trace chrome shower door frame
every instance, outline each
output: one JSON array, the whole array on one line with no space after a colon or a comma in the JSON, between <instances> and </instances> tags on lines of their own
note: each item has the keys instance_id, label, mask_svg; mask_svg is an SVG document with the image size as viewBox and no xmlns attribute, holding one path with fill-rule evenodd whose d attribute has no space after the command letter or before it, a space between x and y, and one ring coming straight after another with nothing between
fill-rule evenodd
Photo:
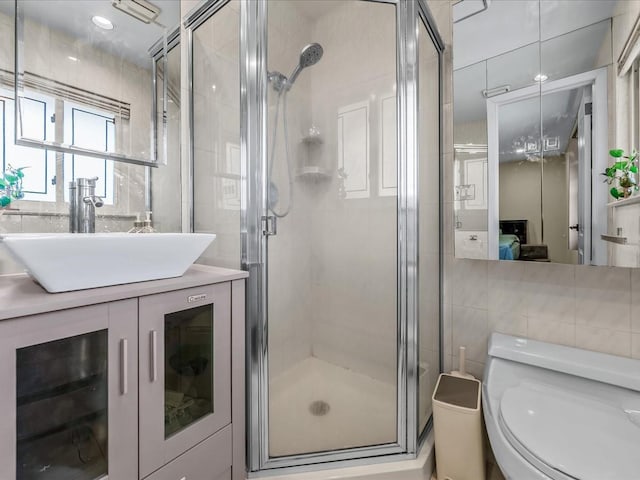
<instances>
[{"instance_id":1,"label":"chrome shower door frame","mask_svg":"<svg viewBox=\"0 0 640 480\"><path fill-rule=\"evenodd\" d=\"M332 466L360 465L414 457L420 444L417 428L418 378L418 137L417 87L418 83L417 22L424 21L441 59L444 46L423 0L361 0L367 2L394 4L396 9L396 50L398 162L397 241L397 441L393 443L271 458L269 454L268 406L269 390L268 323L267 238L263 233L263 220L267 215L267 32L267 0L241 0L241 153L243 171L241 216L242 268L250 272L247 287L246 309L247 335L247 464L250 476L273 475L275 469L286 468L287 472L311 470L320 463L331 462Z\"/></svg>"},{"instance_id":2,"label":"chrome shower door frame","mask_svg":"<svg viewBox=\"0 0 640 480\"><path fill-rule=\"evenodd\" d=\"M443 185L445 176L444 155L444 134L443 130L444 120L443 114L444 92L444 54L445 46L444 41L435 27L436 22L426 4L426 0L418 0L415 31L419 33L419 23L423 24L438 54L438 120L439 124L438 147L439 209L438 213L439 243L438 281L439 285L438 326L439 372L443 372L444 360L443 339L444 317L443 313L444 297L443 287L444 283L444 206L445 198ZM418 381L419 361L419 323L418 308L416 303L415 315L416 341L417 348L415 354L415 378L415 426L419 428L418 404L419 400ZM417 121L415 127L416 166L415 177L418 183L420 171L419 159L420 155L418 137L419 128L418 103L418 97L416 97L416 108L415 113ZM433 416L431 416L422 431L417 430L417 451L419 451L431 431L433 422ZM420 53L416 40L416 71L415 80L417 89L419 78L419 71ZM418 195L415 199L416 215L416 232L418 232L418 220L419 190ZM414 283L416 295L419 295L420 287L419 274ZM419 243L419 234L416 239Z\"/></svg>"}]
</instances>

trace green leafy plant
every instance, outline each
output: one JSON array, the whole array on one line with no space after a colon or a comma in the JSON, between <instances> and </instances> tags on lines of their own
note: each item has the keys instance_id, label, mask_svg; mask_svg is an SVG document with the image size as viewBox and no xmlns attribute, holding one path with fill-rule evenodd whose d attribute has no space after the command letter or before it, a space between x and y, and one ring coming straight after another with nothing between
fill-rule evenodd
<instances>
[{"instance_id":1,"label":"green leafy plant","mask_svg":"<svg viewBox=\"0 0 640 480\"><path fill-rule=\"evenodd\" d=\"M623 149L614 149L609 151L610 156L617 161L611 166L606 168L604 173L601 174L605 176L605 182L611 185L616 181L618 186L613 186L610 190L610 194L616 199L629 196L632 189L638 192L638 183L636 177L638 173L638 166L636 161L638 157L638 152L634 149L630 155L626 155Z\"/></svg>"},{"instance_id":2,"label":"green leafy plant","mask_svg":"<svg viewBox=\"0 0 640 480\"><path fill-rule=\"evenodd\" d=\"M13 200L18 200L24 198L23 185L24 174L23 170L27 167L14 168L9 164L4 173L0 173L0 209L3 210L9 207Z\"/></svg>"}]
</instances>

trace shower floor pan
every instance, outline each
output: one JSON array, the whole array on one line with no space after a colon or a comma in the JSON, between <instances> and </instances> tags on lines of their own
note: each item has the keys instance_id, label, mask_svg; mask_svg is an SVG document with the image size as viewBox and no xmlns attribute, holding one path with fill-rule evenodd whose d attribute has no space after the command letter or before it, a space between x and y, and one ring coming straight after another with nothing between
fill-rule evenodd
<instances>
[{"instance_id":1,"label":"shower floor pan","mask_svg":"<svg viewBox=\"0 0 640 480\"><path fill-rule=\"evenodd\" d=\"M273 379L270 385L269 440L271 457L333 450L394 442L396 438L396 386L313 357L306 359Z\"/></svg>"}]
</instances>

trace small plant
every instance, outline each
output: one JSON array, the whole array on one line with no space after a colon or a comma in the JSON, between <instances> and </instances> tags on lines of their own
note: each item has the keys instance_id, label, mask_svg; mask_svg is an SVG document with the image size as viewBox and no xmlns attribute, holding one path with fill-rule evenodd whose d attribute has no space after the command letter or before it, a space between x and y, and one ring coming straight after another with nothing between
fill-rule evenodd
<instances>
[{"instance_id":1,"label":"small plant","mask_svg":"<svg viewBox=\"0 0 640 480\"><path fill-rule=\"evenodd\" d=\"M23 189L24 167L18 168L14 168L9 164L4 173L0 173L0 211L9 208L13 200L18 200L24 197Z\"/></svg>"},{"instance_id":2,"label":"small plant","mask_svg":"<svg viewBox=\"0 0 640 480\"><path fill-rule=\"evenodd\" d=\"M638 167L636 160L638 156L638 152L634 149L630 155L625 155L624 150L620 149L609 150L610 156L617 160L612 166L608 167L602 175L606 177L604 181L610 185L616 181L619 186L613 186L610 190L610 194L616 199L628 197L633 190L638 191L638 183L636 177L638 173Z\"/></svg>"}]
</instances>

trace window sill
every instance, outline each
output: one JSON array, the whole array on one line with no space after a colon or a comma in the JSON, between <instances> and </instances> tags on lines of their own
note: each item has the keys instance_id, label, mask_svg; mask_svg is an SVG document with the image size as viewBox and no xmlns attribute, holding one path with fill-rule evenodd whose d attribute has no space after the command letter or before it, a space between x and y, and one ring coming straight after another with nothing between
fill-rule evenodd
<instances>
[{"instance_id":1,"label":"window sill","mask_svg":"<svg viewBox=\"0 0 640 480\"><path fill-rule=\"evenodd\" d=\"M49 217L68 218L69 214L66 212L40 212L16 209L3 210L5 211L1 214L4 216L32 216ZM135 214L96 214L96 219L137 219Z\"/></svg>"}]
</instances>

